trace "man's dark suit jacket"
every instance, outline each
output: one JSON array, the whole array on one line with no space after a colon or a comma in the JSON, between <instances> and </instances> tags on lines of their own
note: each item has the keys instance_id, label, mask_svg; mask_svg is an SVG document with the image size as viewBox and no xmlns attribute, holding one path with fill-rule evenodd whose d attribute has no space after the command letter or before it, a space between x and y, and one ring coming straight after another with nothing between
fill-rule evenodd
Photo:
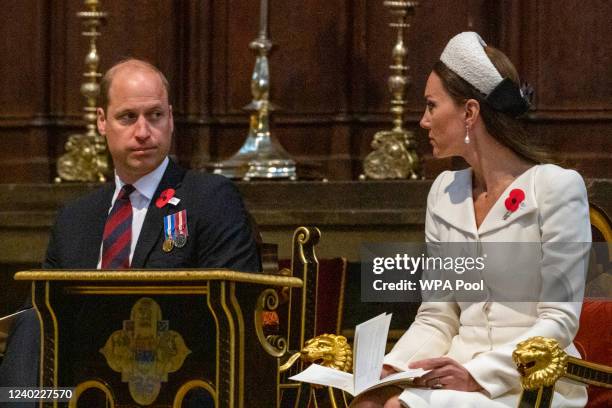
<instances>
[{"instance_id":1,"label":"man's dark suit jacket","mask_svg":"<svg viewBox=\"0 0 612 408\"><path fill-rule=\"evenodd\" d=\"M131 268L225 268L248 272L258 272L261 268L253 233L241 198L234 184L222 176L186 171L170 160L168 166L152 199L144 221L131 263ZM95 269L98 262L105 222L110 208L115 186L110 184L68 205L60 211L53 229L44 265L45 269ZM168 252L161 250L164 239L163 222L164 216L178 212L186 209L189 236L185 246ZM176 206L169 203L159 209L155 203L161 192L169 188L176 190L175 197L181 200Z\"/></svg>"},{"instance_id":2,"label":"man's dark suit jacket","mask_svg":"<svg viewBox=\"0 0 612 408\"><path fill-rule=\"evenodd\" d=\"M261 266L254 235L250 223L250 219L235 185L223 176L187 171L170 160L167 168L151 201L140 233L131 264L131 268L225 268L248 272L260 272ZM115 188L114 184L109 184L65 206L59 213L51 235L46 258L43 267L47 269L93 269L97 267L104 227ZM39 329L36 314L32 311L17 321L7 342L7 352L0 368L0 386L31 386L37 383L39 339ZM168 252L161 250L164 239L163 217L184 209L187 213L188 240L185 246ZM169 188L176 189L175 195L180 201L177 205L167 204L161 208L156 207L156 201L162 191Z\"/></svg>"}]
</instances>

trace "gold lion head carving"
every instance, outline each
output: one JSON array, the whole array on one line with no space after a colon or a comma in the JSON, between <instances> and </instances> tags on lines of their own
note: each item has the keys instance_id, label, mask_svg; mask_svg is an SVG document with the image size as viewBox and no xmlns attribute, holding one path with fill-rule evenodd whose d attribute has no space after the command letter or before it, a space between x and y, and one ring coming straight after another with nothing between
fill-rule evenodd
<instances>
[{"instance_id":1,"label":"gold lion head carving","mask_svg":"<svg viewBox=\"0 0 612 408\"><path fill-rule=\"evenodd\" d=\"M567 355L560 347L558 342L553 339L536 336L528 339L519 343L513 353L512 357L522 378L521 379L523 388L529 390L533 390L543 386L552 386L559 378L565 374L567 362Z\"/></svg>"},{"instance_id":2,"label":"gold lion head carving","mask_svg":"<svg viewBox=\"0 0 612 408\"><path fill-rule=\"evenodd\" d=\"M331 334L323 334L307 341L301 352L301 359L306 362L313 363L347 372L352 369L352 350L345 337Z\"/></svg>"}]
</instances>

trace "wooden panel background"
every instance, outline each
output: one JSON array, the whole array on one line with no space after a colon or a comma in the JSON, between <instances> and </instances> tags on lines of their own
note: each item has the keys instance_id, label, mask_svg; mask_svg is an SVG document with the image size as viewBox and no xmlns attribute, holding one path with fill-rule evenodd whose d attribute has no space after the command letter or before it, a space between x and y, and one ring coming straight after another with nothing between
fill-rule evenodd
<instances>
[{"instance_id":1,"label":"wooden panel background","mask_svg":"<svg viewBox=\"0 0 612 408\"><path fill-rule=\"evenodd\" d=\"M546 146L588 177L612 177L612 27L609 23L612 3L606 0L590 0L587 5L581 0L423 0L407 38L412 84L409 88L407 126L416 132L420 152L425 160L425 175L430 179L453 162L432 160L425 132L417 128L423 104L421 96L428 73L447 40L456 33L470 28L480 32L487 41L505 51L516 64L523 79L533 84L536 90L536 108L527 123L535 141ZM298 162L331 179L349 180L357 177L375 131L389 127L389 97L386 87L395 32L387 25L392 19L382 0L270 0L270 35L275 47L270 58L272 101L280 108L273 116L273 131ZM125 56L145 58L162 68L170 81L177 125L174 152L183 164L197 168L208 161L228 157L242 145L249 121L242 109L251 99L249 82L255 58L247 46L257 35L259 8L258 0L103 0L101 9L110 13L99 44L103 70ZM83 99L79 92L87 43L81 35L82 25L74 13L84 9L82 0L3 0L0 18L0 168L0 182L47 183L55 177L55 165L68 135L82 129L80 118Z\"/></svg>"}]
</instances>

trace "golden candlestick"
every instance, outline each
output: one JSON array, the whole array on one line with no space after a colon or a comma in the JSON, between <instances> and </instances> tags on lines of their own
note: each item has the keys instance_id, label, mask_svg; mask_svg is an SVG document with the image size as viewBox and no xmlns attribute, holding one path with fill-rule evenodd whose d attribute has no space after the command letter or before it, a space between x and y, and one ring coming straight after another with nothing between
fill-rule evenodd
<instances>
[{"instance_id":1,"label":"golden candlestick","mask_svg":"<svg viewBox=\"0 0 612 408\"><path fill-rule=\"evenodd\" d=\"M397 22L390 23L390 27L397 29L397 41L392 52L393 63L390 67L392 74L387 81L392 96L390 112L393 116L393 129L389 131L380 131L375 134L371 145L374 150L364 159L364 174L360 175L360 180L371 179L418 179L422 178L421 174L420 161L415 149L416 145L414 133L403 128L403 118L406 104L405 95L406 89L412 80L408 74L409 67L406 63L407 50L404 41L404 31L410 27L410 20L414 17L415 8L419 5L418 1L396 0L398 1L384 1L383 4L390 9L392 14L397 16Z\"/></svg>"},{"instance_id":2,"label":"golden candlestick","mask_svg":"<svg viewBox=\"0 0 612 408\"><path fill-rule=\"evenodd\" d=\"M99 56L96 46L97 39L101 34L99 28L107 17L107 13L99 10L100 0L84 0L87 11L77 13L77 17L83 20L85 31L81 32L84 37L89 38L89 50L85 58L86 71L83 75L85 79L80 88L81 93L86 99L83 117L86 124L86 133L70 135L65 145L66 153L59 158L57 164L57 171L59 176L55 178L56 182L66 181L99 182L105 182L109 166L105 140L97 131L96 118L97 99L100 92L99 80L102 75L98 72L99 64Z\"/></svg>"}]
</instances>

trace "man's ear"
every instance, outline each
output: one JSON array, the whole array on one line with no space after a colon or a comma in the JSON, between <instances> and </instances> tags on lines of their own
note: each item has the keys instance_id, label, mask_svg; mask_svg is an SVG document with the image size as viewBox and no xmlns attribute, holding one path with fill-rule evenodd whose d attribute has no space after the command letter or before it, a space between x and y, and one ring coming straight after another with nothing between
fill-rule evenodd
<instances>
[{"instance_id":1,"label":"man's ear","mask_svg":"<svg viewBox=\"0 0 612 408\"><path fill-rule=\"evenodd\" d=\"M170 129L170 134L172 135L174 130L174 126L173 115L172 105L169 105L169 111Z\"/></svg>"},{"instance_id":2,"label":"man's ear","mask_svg":"<svg viewBox=\"0 0 612 408\"><path fill-rule=\"evenodd\" d=\"M474 99L468 99L465 103L465 125L471 128L476 122L479 116L480 109L480 105L478 101Z\"/></svg>"},{"instance_id":3,"label":"man's ear","mask_svg":"<svg viewBox=\"0 0 612 408\"><path fill-rule=\"evenodd\" d=\"M106 120L105 113L103 109L99 107L96 111L97 117L97 125L99 133L104 136L106 135Z\"/></svg>"}]
</instances>

